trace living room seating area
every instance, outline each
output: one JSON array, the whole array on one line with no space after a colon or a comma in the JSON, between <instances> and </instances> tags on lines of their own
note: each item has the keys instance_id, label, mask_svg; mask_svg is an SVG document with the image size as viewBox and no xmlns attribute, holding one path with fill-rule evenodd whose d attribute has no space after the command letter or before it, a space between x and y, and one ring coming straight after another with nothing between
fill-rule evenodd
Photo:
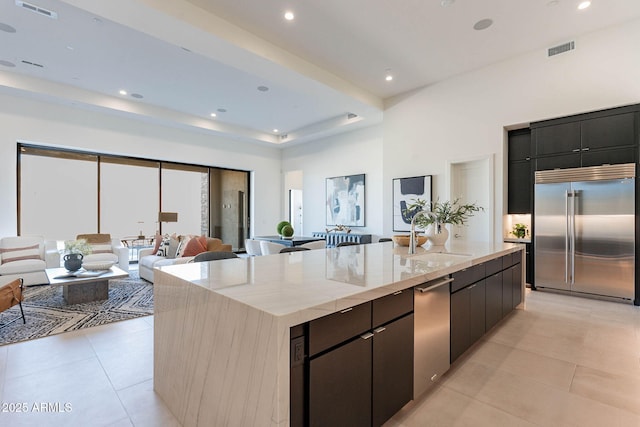
<instances>
[{"instance_id":1,"label":"living room seating area","mask_svg":"<svg viewBox=\"0 0 640 427\"><path fill-rule=\"evenodd\" d=\"M159 267L181 264L191 262L196 255L205 252L231 252L233 247L229 244L223 244L221 239L203 236L195 236L191 235L181 236L174 235L161 237L156 235L154 248L140 249L138 262L139 274L141 278L153 283L153 269Z\"/></svg>"},{"instance_id":2,"label":"living room seating area","mask_svg":"<svg viewBox=\"0 0 640 427\"><path fill-rule=\"evenodd\" d=\"M23 278L24 286L44 284L49 284L45 270L47 268L60 267L60 254L57 249L55 241L45 241L42 236L14 236L10 237L5 237L0 239L0 286L4 285L16 279Z\"/></svg>"}]
</instances>

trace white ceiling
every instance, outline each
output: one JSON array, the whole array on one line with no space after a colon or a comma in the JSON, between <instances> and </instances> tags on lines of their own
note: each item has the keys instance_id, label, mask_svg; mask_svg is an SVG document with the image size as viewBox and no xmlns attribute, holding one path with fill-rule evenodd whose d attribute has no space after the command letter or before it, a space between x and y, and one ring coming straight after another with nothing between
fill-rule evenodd
<instances>
[{"instance_id":1,"label":"white ceiling","mask_svg":"<svg viewBox=\"0 0 640 427\"><path fill-rule=\"evenodd\" d=\"M34 0L27 3L58 13L56 20L15 5L15 0L1 0L0 11L0 61L0 91L38 97L82 108L97 109L262 143L288 145L381 122L384 99L538 49L543 61L546 48L574 39L578 50L581 35L640 18L640 0L593 0L590 9L577 11L578 0L458 0L443 8L440 0L331 0L296 2L289 0L91 0ZM493 25L484 31L473 30L473 24L484 18L493 19ZM297 18L290 22L283 19L284 10L292 10ZM383 79L389 70L395 79L389 83ZM119 88L130 92L126 97L118 94ZM270 88L267 92L258 91L258 85ZM144 95L142 99L131 98L131 93Z\"/></svg>"}]
</instances>

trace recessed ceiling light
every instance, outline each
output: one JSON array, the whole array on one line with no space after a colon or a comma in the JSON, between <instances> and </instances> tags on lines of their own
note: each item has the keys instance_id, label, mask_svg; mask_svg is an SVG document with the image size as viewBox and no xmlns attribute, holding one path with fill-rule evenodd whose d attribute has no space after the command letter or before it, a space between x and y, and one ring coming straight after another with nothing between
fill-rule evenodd
<instances>
[{"instance_id":1,"label":"recessed ceiling light","mask_svg":"<svg viewBox=\"0 0 640 427\"><path fill-rule=\"evenodd\" d=\"M393 76L389 74L388 73L385 77L386 82L387 81L391 81L393 80Z\"/></svg>"},{"instance_id":2,"label":"recessed ceiling light","mask_svg":"<svg viewBox=\"0 0 640 427\"><path fill-rule=\"evenodd\" d=\"M218 115L215 113L211 113L210 115L211 117L215 117Z\"/></svg>"},{"instance_id":3,"label":"recessed ceiling light","mask_svg":"<svg viewBox=\"0 0 640 427\"><path fill-rule=\"evenodd\" d=\"M259 86L258 85L257 90L263 92L269 91L269 88L265 86Z\"/></svg>"},{"instance_id":4,"label":"recessed ceiling light","mask_svg":"<svg viewBox=\"0 0 640 427\"><path fill-rule=\"evenodd\" d=\"M275 133L279 132L279 130L274 128L273 131Z\"/></svg>"},{"instance_id":5,"label":"recessed ceiling light","mask_svg":"<svg viewBox=\"0 0 640 427\"><path fill-rule=\"evenodd\" d=\"M552 1L548 1L546 5L547 6L549 7L556 6L559 4L559 0L550 0Z\"/></svg>"},{"instance_id":6,"label":"recessed ceiling light","mask_svg":"<svg viewBox=\"0 0 640 427\"><path fill-rule=\"evenodd\" d=\"M284 14L284 18L289 21L292 21L295 17L294 13L290 11L286 11Z\"/></svg>"},{"instance_id":7,"label":"recessed ceiling light","mask_svg":"<svg viewBox=\"0 0 640 427\"><path fill-rule=\"evenodd\" d=\"M0 65L7 67L11 67L11 68L15 67L15 64L9 61L4 60L0 60Z\"/></svg>"},{"instance_id":8,"label":"recessed ceiling light","mask_svg":"<svg viewBox=\"0 0 640 427\"><path fill-rule=\"evenodd\" d=\"M490 19L482 19L474 24L473 28L478 31L483 30L490 27L493 23L494 22Z\"/></svg>"},{"instance_id":9,"label":"recessed ceiling light","mask_svg":"<svg viewBox=\"0 0 640 427\"><path fill-rule=\"evenodd\" d=\"M583 10L587 8L591 5L591 1L583 1L578 5L578 9L581 10Z\"/></svg>"},{"instance_id":10,"label":"recessed ceiling light","mask_svg":"<svg viewBox=\"0 0 640 427\"><path fill-rule=\"evenodd\" d=\"M142 99L143 97L144 96L138 93L133 93L132 92L131 97L139 99Z\"/></svg>"},{"instance_id":11,"label":"recessed ceiling light","mask_svg":"<svg viewBox=\"0 0 640 427\"><path fill-rule=\"evenodd\" d=\"M125 90L119 90L119 94L122 95L127 95L127 91Z\"/></svg>"},{"instance_id":12,"label":"recessed ceiling light","mask_svg":"<svg viewBox=\"0 0 640 427\"><path fill-rule=\"evenodd\" d=\"M3 31L9 33L15 33L16 31L17 30L13 27L7 24L3 23L0 22L0 31Z\"/></svg>"},{"instance_id":13,"label":"recessed ceiling light","mask_svg":"<svg viewBox=\"0 0 640 427\"><path fill-rule=\"evenodd\" d=\"M71 51L75 50L74 49L74 47L69 45L65 47L67 48L67 49Z\"/></svg>"},{"instance_id":14,"label":"recessed ceiling light","mask_svg":"<svg viewBox=\"0 0 640 427\"><path fill-rule=\"evenodd\" d=\"M456 0L441 0L440 4L441 4L442 7L448 7L452 5L455 1Z\"/></svg>"},{"instance_id":15,"label":"recessed ceiling light","mask_svg":"<svg viewBox=\"0 0 640 427\"><path fill-rule=\"evenodd\" d=\"M221 113L223 113L227 112L227 109L223 108L218 108L217 111Z\"/></svg>"}]
</instances>

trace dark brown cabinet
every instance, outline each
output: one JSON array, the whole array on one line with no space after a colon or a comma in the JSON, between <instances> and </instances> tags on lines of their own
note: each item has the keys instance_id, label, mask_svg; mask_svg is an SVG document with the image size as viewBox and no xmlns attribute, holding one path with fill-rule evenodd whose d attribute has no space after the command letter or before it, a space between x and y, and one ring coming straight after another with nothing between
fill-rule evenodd
<instances>
[{"instance_id":1,"label":"dark brown cabinet","mask_svg":"<svg viewBox=\"0 0 640 427\"><path fill-rule=\"evenodd\" d=\"M531 151L531 130L528 128L510 131L508 135L508 168L507 172L508 178L508 214L524 214L531 213L532 207L532 184Z\"/></svg>"},{"instance_id":2,"label":"dark brown cabinet","mask_svg":"<svg viewBox=\"0 0 640 427\"><path fill-rule=\"evenodd\" d=\"M516 252L452 274L454 281L451 286L450 314L451 318L450 325L451 329L450 354L452 363L519 304L522 298L522 287L521 252Z\"/></svg>"},{"instance_id":3,"label":"dark brown cabinet","mask_svg":"<svg viewBox=\"0 0 640 427\"><path fill-rule=\"evenodd\" d=\"M413 351L408 351L413 349L414 317L412 313L385 325L374 329L372 359L373 363L372 408L372 426L381 426L413 398Z\"/></svg>"},{"instance_id":4,"label":"dark brown cabinet","mask_svg":"<svg viewBox=\"0 0 640 427\"><path fill-rule=\"evenodd\" d=\"M339 425L371 427L371 392L372 388L371 377L372 361L371 357L372 345L372 339L358 338L322 355L312 359L309 364L309 425L322 427Z\"/></svg>"},{"instance_id":5,"label":"dark brown cabinet","mask_svg":"<svg viewBox=\"0 0 640 427\"><path fill-rule=\"evenodd\" d=\"M308 353L308 380L299 375L305 368L293 363L296 352L294 340L292 339L292 361L291 376L299 382L291 385L291 392L302 390L303 397L291 396L292 406L295 401L298 408L291 407L291 425L325 426L329 425L362 426L380 426L413 398L413 354L414 338L413 289L408 289L312 321L300 327L306 330Z\"/></svg>"}]
</instances>

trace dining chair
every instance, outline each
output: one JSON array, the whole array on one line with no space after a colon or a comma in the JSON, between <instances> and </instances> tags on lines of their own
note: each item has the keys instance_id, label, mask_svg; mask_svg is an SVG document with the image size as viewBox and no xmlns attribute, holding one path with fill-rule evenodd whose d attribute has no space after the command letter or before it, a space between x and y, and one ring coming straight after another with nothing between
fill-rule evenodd
<instances>
[{"instance_id":1,"label":"dining chair","mask_svg":"<svg viewBox=\"0 0 640 427\"><path fill-rule=\"evenodd\" d=\"M263 255L277 254L280 253L280 250L286 247L288 247L287 246L277 243L262 240L261 242L260 240L260 245L261 251Z\"/></svg>"},{"instance_id":2,"label":"dining chair","mask_svg":"<svg viewBox=\"0 0 640 427\"><path fill-rule=\"evenodd\" d=\"M355 242L348 241L344 241L337 244L336 247L353 246L361 245L359 243Z\"/></svg>"},{"instance_id":3,"label":"dining chair","mask_svg":"<svg viewBox=\"0 0 640 427\"><path fill-rule=\"evenodd\" d=\"M306 247L300 246L296 246L294 247L286 247L281 249L279 253L297 252L302 251L307 251L311 249Z\"/></svg>"},{"instance_id":4,"label":"dining chair","mask_svg":"<svg viewBox=\"0 0 640 427\"><path fill-rule=\"evenodd\" d=\"M326 248L326 241L324 240L317 240L319 241L314 241L302 244L298 247L302 247L310 249L322 249Z\"/></svg>"}]
</instances>

